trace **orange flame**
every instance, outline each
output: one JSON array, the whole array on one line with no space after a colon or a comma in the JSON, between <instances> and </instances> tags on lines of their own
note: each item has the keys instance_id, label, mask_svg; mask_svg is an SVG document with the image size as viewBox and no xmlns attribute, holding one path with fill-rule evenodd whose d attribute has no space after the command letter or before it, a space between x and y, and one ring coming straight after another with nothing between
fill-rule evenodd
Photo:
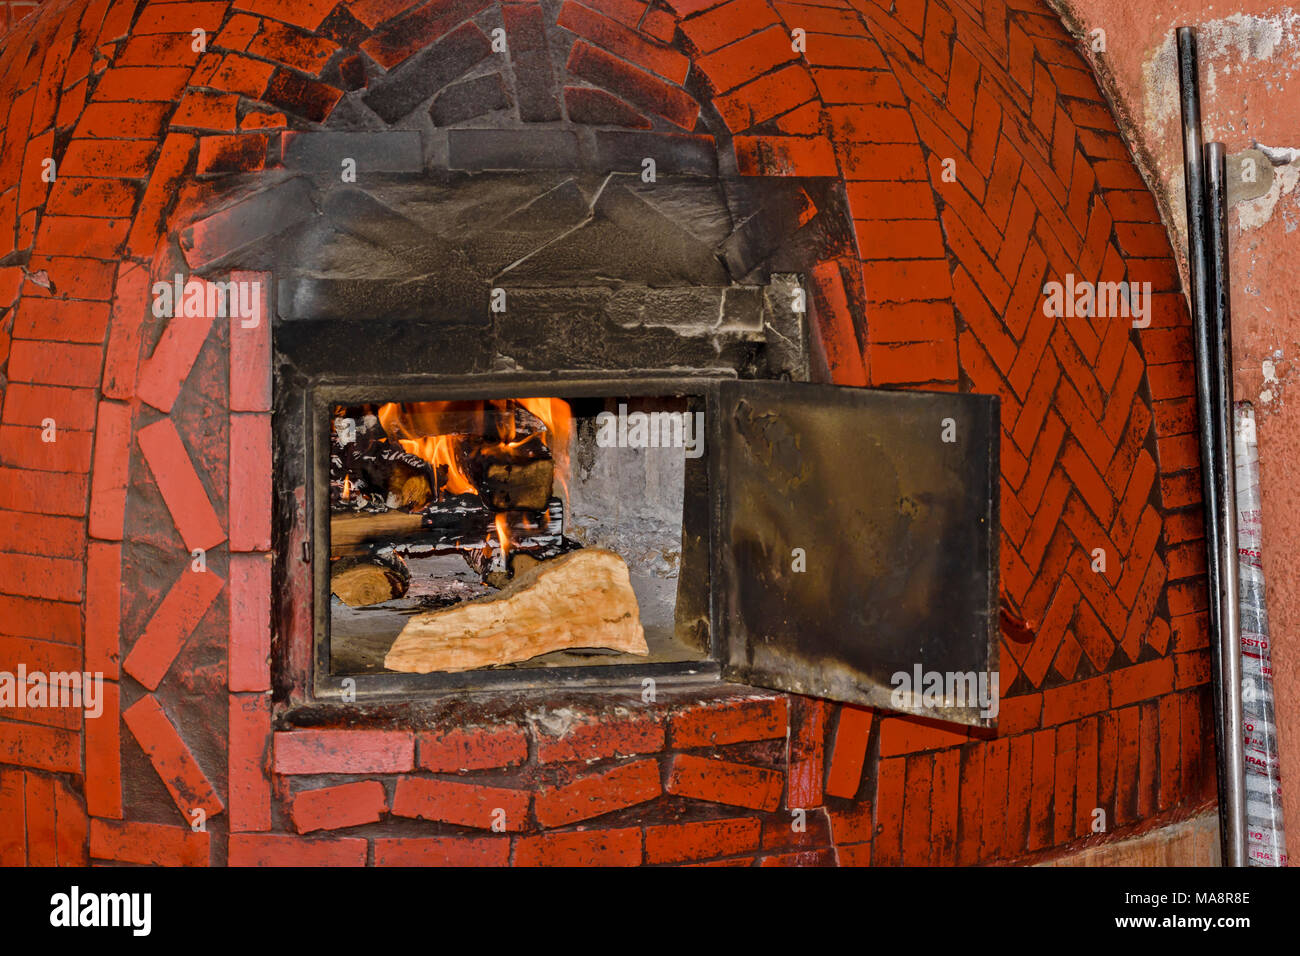
<instances>
[{"instance_id":1,"label":"orange flame","mask_svg":"<svg viewBox=\"0 0 1300 956\"><path fill-rule=\"evenodd\" d=\"M508 523L505 513L500 512L495 515L495 525L498 542L501 547L503 557L509 554L513 544L509 534Z\"/></svg>"},{"instance_id":2,"label":"orange flame","mask_svg":"<svg viewBox=\"0 0 1300 956\"><path fill-rule=\"evenodd\" d=\"M525 398L472 402L441 401L383 404L376 413L386 434L406 451L430 463L442 484L438 492L455 495L477 493L477 488L458 457L460 446L468 438L496 438L500 446L515 452L531 442L544 442L555 460L561 485L567 498L568 445L572 418L568 403L558 398ZM515 439L515 405L522 406L543 422L546 431Z\"/></svg>"},{"instance_id":3,"label":"orange flame","mask_svg":"<svg viewBox=\"0 0 1300 956\"><path fill-rule=\"evenodd\" d=\"M342 492L342 500L346 501L350 499L351 487L350 478L345 473Z\"/></svg>"}]
</instances>

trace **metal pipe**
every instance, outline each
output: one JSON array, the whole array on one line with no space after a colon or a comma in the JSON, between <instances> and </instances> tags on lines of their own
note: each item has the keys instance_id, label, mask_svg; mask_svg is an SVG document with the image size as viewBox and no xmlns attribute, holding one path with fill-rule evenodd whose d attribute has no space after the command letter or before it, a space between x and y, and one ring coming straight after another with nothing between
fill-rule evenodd
<instances>
[{"instance_id":1,"label":"metal pipe","mask_svg":"<svg viewBox=\"0 0 1300 956\"><path fill-rule=\"evenodd\" d=\"M1225 866L1246 866L1246 808L1239 592L1234 440L1230 290L1227 235L1226 154L1223 143L1214 142L1205 146L1207 244L1209 264L1209 316L1213 337L1211 356L1216 388L1215 421L1219 442L1215 449L1215 469L1222 499L1210 503L1220 511L1221 536L1218 541L1220 566L1220 669L1224 695L1223 709L1227 764L1226 804L1220 810L1221 821L1227 826Z\"/></svg>"},{"instance_id":2,"label":"metal pipe","mask_svg":"<svg viewBox=\"0 0 1300 956\"><path fill-rule=\"evenodd\" d=\"M1194 27L1180 27L1177 31L1184 159L1189 265L1200 435L1210 632L1212 693L1215 721L1221 855L1225 862L1231 858L1227 840L1231 828L1225 815L1230 770L1227 759L1229 740L1224 724L1224 688L1220 654L1224 639L1220 630L1220 556L1221 522L1219 508L1221 497L1214 461L1219 442L1215 414L1217 386L1213 373L1212 334L1208 318L1208 265L1206 257L1206 229L1205 192L1198 82L1199 75Z\"/></svg>"}]
</instances>

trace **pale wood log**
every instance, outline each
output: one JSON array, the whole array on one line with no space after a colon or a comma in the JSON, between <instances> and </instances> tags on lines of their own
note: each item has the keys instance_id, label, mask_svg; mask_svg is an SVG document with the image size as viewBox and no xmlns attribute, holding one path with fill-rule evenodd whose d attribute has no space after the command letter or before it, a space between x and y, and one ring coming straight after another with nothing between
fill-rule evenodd
<instances>
[{"instance_id":1,"label":"pale wood log","mask_svg":"<svg viewBox=\"0 0 1300 956\"><path fill-rule=\"evenodd\" d=\"M415 673L452 672L523 661L554 651L575 648L607 648L637 655L649 654L626 564L615 552L585 548L538 564L517 577L498 594L411 617L387 654L385 665L389 670Z\"/></svg>"}]
</instances>

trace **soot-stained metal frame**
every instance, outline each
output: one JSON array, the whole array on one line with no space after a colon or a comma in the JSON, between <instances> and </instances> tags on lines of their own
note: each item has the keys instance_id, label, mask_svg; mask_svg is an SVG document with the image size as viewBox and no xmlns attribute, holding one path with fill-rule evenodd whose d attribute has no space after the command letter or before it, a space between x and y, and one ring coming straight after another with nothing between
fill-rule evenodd
<instances>
[{"instance_id":1,"label":"soot-stained metal frame","mask_svg":"<svg viewBox=\"0 0 1300 956\"><path fill-rule=\"evenodd\" d=\"M434 693L486 692L538 687L606 687L639 685L646 676L659 680L716 681L720 678L718 635L712 624L710 576L714 525L709 509L720 456L709 453L720 444L712 409L717 408L719 377L715 374L677 376L621 373L569 375L502 374L412 381L386 387L363 384L324 384L307 388L303 402L305 458L310 464L307 488L311 507L310 530L313 591L313 646L312 693L317 700L343 700L346 690L368 699L419 697ZM328 449L323 438L328 434L330 409L336 405L383 401L465 400L534 396L569 398L600 397L690 397L704 402L706 430L703 481L688 478L683 506L683 534L694 541L682 545L692 553L691 568L703 572L702 578L682 581L677 602L703 611L703 621L708 630L701 660L558 667L521 667L424 674L337 674L332 671L329 638L329 501ZM356 682L345 688L344 677Z\"/></svg>"}]
</instances>

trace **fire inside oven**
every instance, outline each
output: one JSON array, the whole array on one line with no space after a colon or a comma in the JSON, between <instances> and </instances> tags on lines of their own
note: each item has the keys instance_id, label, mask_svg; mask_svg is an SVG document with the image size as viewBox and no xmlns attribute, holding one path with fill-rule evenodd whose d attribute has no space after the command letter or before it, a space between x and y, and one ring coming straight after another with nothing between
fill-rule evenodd
<instances>
[{"instance_id":1,"label":"fire inside oven","mask_svg":"<svg viewBox=\"0 0 1300 956\"><path fill-rule=\"evenodd\" d=\"M707 571L692 551L685 504L705 479L704 400L693 396L589 398L527 397L477 400L386 402L332 406L329 422L330 666L334 674L463 672L469 670L682 662L707 658L707 629L688 594Z\"/></svg>"}]
</instances>

